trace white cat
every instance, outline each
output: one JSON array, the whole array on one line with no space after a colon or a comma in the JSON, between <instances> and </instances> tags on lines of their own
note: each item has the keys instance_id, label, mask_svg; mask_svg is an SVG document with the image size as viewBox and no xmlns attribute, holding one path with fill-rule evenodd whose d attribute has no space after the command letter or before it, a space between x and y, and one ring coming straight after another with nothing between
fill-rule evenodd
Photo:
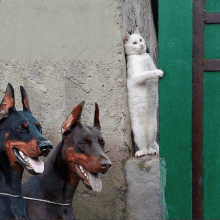
<instances>
[{"instance_id":1,"label":"white cat","mask_svg":"<svg viewBox=\"0 0 220 220\"><path fill-rule=\"evenodd\" d=\"M159 147L156 141L157 131L157 119L158 97L158 78L163 76L163 70L157 69L153 61L150 56L146 52L146 45L144 40L141 36L137 27L133 35L127 33L124 39L125 45L125 52L127 60L127 74L128 76L127 81L128 95L129 107L131 122L132 129L134 136L134 140L139 150L135 153L135 157L140 157L147 154L155 154L159 153Z\"/></svg>"}]
</instances>

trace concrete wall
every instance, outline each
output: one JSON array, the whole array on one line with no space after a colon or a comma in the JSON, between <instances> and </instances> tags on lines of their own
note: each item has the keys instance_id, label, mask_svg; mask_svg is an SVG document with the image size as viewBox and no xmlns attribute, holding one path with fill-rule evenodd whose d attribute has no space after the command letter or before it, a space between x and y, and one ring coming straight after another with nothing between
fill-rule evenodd
<instances>
[{"instance_id":1,"label":"concrete wall","mask_svg":"<svg viewBox=\"0 0 220 220\"><path fill-rule=\"evenodd\" d=\"M160 169L159 156L157 155L151 156L153 155L147 155L141 158L132 158L128 160L125 167L126 173L126 177L128 185L127 196L127 219L132 220L154 220L163 219L162 207L160 205L161 196L160 177Z\"/></svg>"},{"instance_id":2,"label":"concrete wall","mask_svg":"<svg viewBox=\"0 0 220 220\"><path fill-rule=\"evenodd\" d=\"M100 105L100 119L103 133L106 144L106 153L114 164L106 175L102 175L103 189L101 193L95 193L86 189L81 183L74 198L74 210L78 219L126 219L126 193L127 187L124 172L124 164L131 154L130 120L127 103L126 74L123 39L125 30L131 31L138 25L149 46L152 56L156 59L157 53L155 33L153 27L149 1L119 0L114 1L110 0L84 0L64 1L52 0L42 1L27 0L11 1L0 1L0 83L1 98L9 81L15 87L16 101L16 106L21 109L19 86L23 85L26 89L28 94L32 111L42 124L44 133L52 142L56 146L61 139L60 129L63 122L75 106L82 101L86 101L82 117L82 121L92 125L94 110L94 101Z\"/></svg>"}]
</instances>

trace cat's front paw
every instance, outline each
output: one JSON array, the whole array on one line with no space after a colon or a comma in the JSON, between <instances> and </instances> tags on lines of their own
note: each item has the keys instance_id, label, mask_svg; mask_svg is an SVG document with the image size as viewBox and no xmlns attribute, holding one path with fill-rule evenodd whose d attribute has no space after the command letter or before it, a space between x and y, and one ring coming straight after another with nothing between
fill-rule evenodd
<instances>
[{"instance_id":1,"label":"cat's front paw","mask_svg":"<svg viewBox=\"0 0 220 220\"><path fill-rule=\"evenodd\" d=\"M148 154L149 155L156 155L158 152L152 148L149 149L147 150L148 149L144 150L140 150L135 153L135 157L141 157Z\"/></svg>"},{"instance_id":2,"label":"cat's front paw","mask_svg":"<svg viewBox=\"0 0 220 220\"><path fill-rule=\"evenodd\" d=\"M135 157L141 157L148 154L147 150L140 150L135 153Z\"/></svg>"},{"instance_id":3,"label":"cat's front paw","mask_svg":"<svg viewBox=\"0 0 220 220\"><path fill-rule=\"evenodd\" d=\"M156 76L159 77L163 77L164 73L162 70L158 69L157 71L156 69Z\"/></svg>"}]
</instances>

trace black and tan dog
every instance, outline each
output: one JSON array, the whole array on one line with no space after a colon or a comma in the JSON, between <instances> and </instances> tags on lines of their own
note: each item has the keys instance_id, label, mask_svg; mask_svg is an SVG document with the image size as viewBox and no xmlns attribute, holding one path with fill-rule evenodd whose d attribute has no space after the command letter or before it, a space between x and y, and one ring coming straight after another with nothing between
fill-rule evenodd
<instances>
[{"instance_id":1,"label":"black and tan dog","mask_svg":"<svg viewBox=\"0 0 220 220\"><path fill-rule=\"evenodd\" d=\"M39 201L27 199L27 211L30 219L76 219L72 208L72 204L73 197L80 180L82 180L86 187L95 191L100 191L102 188L102 183L99 177L98 173L106 173L111 165L110 161L103 151L105 144L100 129L101 129L99 121L99 109L97 103L96 105L94 121L94 126L92 127L80 124L80 120L81 114L84 102L75 107L70 115L62 126L62 140L54 152L45 164L45 172L39 175L30 177L27 182L24 183L22 187L22 195L36 199Z\"/></svg>"},{"instance_id":2,"label":"black and tan dog","mask_svg":"<svg viewBox=\"0 0 220 220\"><path fill-rule=\"evenodd\" d=\"M21 91L23 107L23 111L16 111L14 104L14 91L12 85L8 84L5 95L0 105L0 187L0 219L23 219L27 218L25 207L25 200L21 198L21 184L24 168L32 174L42 173L44 169L44 163L38 159L39 156L46 156L52 148L52 146L50 142L42 136L41 127L38 121L33 116L30 110L26 92L23 87L20 87Z\"/></svg>"}]
</instances>

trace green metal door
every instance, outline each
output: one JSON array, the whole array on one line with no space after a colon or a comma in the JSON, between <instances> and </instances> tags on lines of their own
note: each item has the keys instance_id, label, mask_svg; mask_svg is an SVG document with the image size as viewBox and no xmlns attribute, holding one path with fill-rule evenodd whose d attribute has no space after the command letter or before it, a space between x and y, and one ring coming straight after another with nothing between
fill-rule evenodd
<instances>
[{"instance_id":1,"label":"green metal door","mask_svg":"<svg viewBox=\"0 0 220 220\"><path fill-rule=\"evenodd\" d=\"M214 219L220 219L220 204L219 200L220 194L220 71L220 27L220 0L187 0L183 1L179 0L159 0L159 67L166 73L160 81L160 153L166 165L166 184L164 194L168 213L167 218L172 219L193 219L197 218Z\"/></svg>"},{"instance_id":2,"label":"green metal door","mask_svg":"<svg viewBox=\"0 0 220 220\"><path fill-rule=\"evenodd\" d=\"M165 159L167 172L166 173L166 185L164 194L170 219L191 219L191 121L192 109L191 105L192 93L192 11L192 0L159 0L159 67L165 72L164 77L160 79L159 92L159 123L160 145L160 156Z\"/></svg>"}]
</instances>

